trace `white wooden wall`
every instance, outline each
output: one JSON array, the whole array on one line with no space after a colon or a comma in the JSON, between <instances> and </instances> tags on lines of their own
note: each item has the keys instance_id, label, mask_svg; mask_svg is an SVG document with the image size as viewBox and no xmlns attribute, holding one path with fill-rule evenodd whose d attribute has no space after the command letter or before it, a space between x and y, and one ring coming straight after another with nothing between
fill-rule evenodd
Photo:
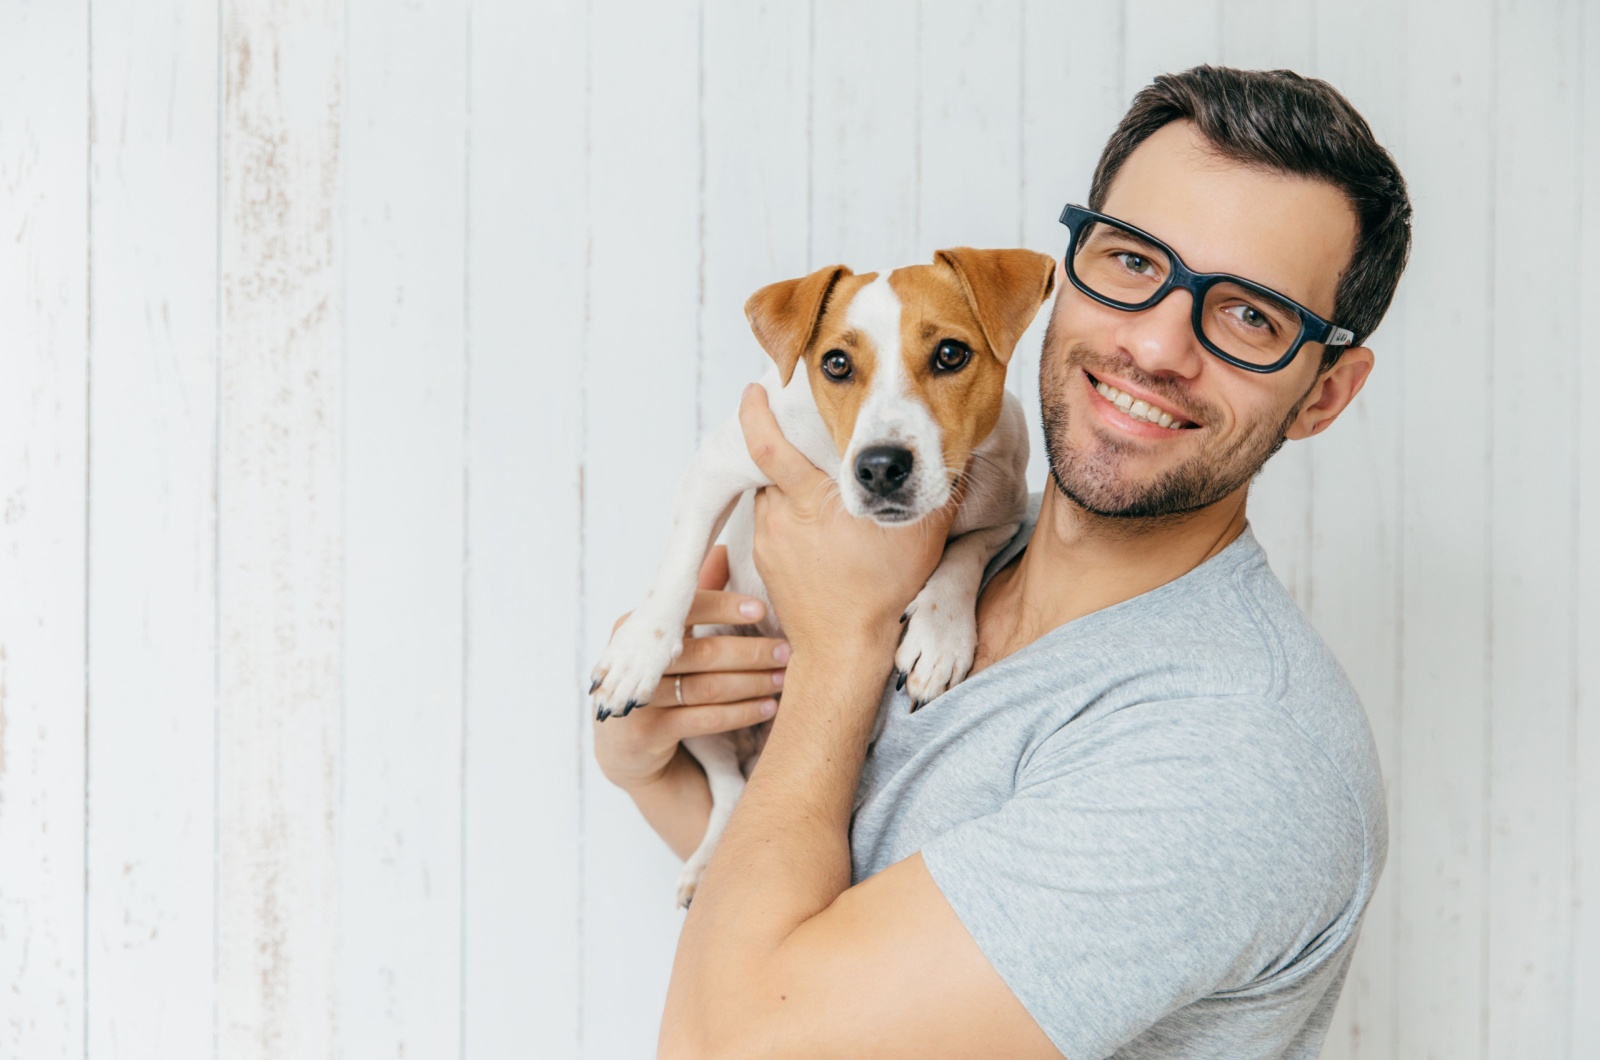
<instances>
[{"instance_id":1,"label":"white wooden wall","mask_svg":"<svg viewBox=\"0 0 1600 1060\"><path fill-rule=\"evenodd\" d=\"M668 496L694 445L763 365L739 309L755 286L831 262L896 265L958 242L1060 250L1059 206L1085 197L1093 159L1130 95L1155 73L1204 61L1294 68L1333 79L1364 112L1408 175L1417 207L1415 260L1375 345L1379 372L1338 429L1276 458L1252 506L1274 564L1361 687L1387 769L1393 848L1325 1054L1336 1058L1600 1057L1600 195L1600 8L1583 0L855 0L218 0L0 0L0 1058L647 1057L677 932L671 856L592 767L580 682L615 616L635 603L652 569ZM1031 394L1040 328L1019 350L1015 387Z\"/></svg>"}]
</instances>

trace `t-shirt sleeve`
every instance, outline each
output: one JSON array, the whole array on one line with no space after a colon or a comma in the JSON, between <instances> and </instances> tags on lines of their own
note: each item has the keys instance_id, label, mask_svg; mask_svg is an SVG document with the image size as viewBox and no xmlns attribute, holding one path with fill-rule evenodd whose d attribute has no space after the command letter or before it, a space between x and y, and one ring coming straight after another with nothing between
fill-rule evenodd
<instances>
[{"instance_id":1,"label":"t-shirt sleeve","mask_svg":"<svg viewBox=\"0 0 1600 1060\"><path fill-rule=\"evenodd\" d=\"M1019 767L1016 794L994 813L969 820L936 837L922 852L927 870L992 965L1068 1060L1092 1060L1110 1053L1175 1010L1214 993L1248 989L1268 976L1295 975L1334 951L1357 918L1366 832L1353 797L1332 764L1273 704L1260 700L1227 698L1156 703L1130 707L1044 741Z\"/></svg>"}]
</instances>

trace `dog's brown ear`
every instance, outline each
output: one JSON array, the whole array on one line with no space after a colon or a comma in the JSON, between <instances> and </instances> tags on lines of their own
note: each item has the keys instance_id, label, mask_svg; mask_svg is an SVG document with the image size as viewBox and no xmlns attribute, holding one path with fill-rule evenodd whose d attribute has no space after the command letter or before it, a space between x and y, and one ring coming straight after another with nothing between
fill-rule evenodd
<instances>
[{"instance_id":1,"label":"dog's brown ear","mask_svg":"<svg viewBox=\"0 0 1600 1060\"><path fill-rule=\"evenodd\" d=\"M778 366L782 383L787 386L797 364L812 340L829 293L840 278L851 275L851 270L842 264L820 269L804 277L778 282L762 288L750 297L745 304L745 313L756 338Z\"/></svg>"},{"instance_id":2,"label":"dog's brown ear","mask_svg":"<svg viewBox=\"0 0 1600 1060\"><path fill-rule=\"evenodd\" d=\"M937 251L934 259L951 267L960 281L963 291L992 351L1003 364L1008 363L1016 344L1055 287L1055 260L1052 256L1025 249L978 249L959 247Z\"/></svg>"}]
</instances>

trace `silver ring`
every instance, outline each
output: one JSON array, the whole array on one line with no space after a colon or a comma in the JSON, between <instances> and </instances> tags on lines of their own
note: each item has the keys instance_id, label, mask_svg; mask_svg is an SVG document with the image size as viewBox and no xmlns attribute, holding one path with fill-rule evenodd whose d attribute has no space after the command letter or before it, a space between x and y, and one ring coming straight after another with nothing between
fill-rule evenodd
<instances>
[{"instance_id":1,"label":"silver ring","mask_svg":"<svg viewBox=\"0 0 1600 1060\"><path fill-rule=\"evenodd\" d=\"M682 696L682 675L675 676L674 692L677 703L680 707L686 706Z\"/></svg>"}]
</instances>

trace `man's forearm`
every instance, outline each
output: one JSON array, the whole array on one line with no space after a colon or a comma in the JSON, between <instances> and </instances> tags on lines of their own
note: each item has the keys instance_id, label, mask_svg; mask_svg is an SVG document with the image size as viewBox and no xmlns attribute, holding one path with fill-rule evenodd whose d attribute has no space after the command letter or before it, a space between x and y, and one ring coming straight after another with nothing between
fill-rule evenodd
<instances>
[{"instance_id":1,"label":"man's forearm","mask_svg":"<svg viewBox=\"0 0 1600 1060\"><path fill-rule=\"evenodd\" d=\"M698 847L705 834L712 804L709 786L703 768L680 743L674 757L661 777L651 783L628 791L636 806L647 822L681 860L687 860Z\"/></svg>"},{"instance_id":2,"label":"man's forearm","mask_svg":"<svg viewBox=\"0 0 1600 1060\"><path fill-rule=\"evenodd\" d=\"M782 972L772 963L787 935L829 906L850 884L849 821L866 745L892 659L893 639L857 642L848 657L810 658L798 651L788 666L784 704L757 767L722 837L685 923L672 976L662 1034L663 1057L722 1035L721 1019L733 1007L759 1006L779 999L762 996Z\"/></svg>"}]
</instances>

